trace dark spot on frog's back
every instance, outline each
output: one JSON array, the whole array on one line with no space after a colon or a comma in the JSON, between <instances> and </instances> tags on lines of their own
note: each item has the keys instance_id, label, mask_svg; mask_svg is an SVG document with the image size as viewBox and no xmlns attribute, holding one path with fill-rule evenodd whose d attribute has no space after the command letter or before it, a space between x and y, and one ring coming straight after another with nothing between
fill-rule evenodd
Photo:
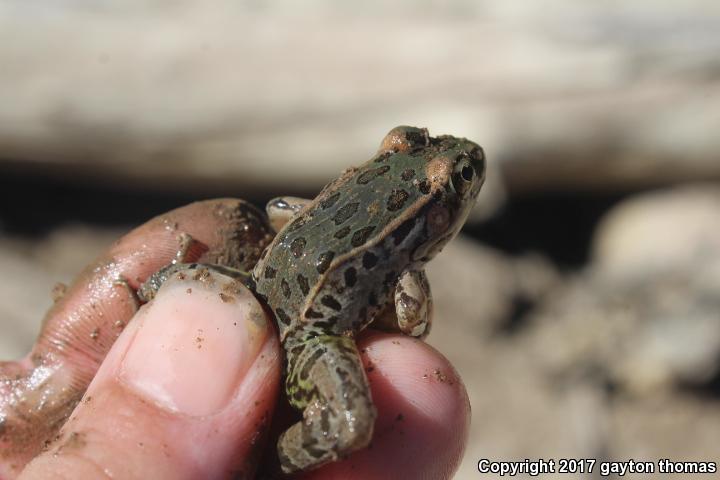
<instances>
[{"instance_id":1,"label":"dark spot on frog's back","mask_svg":"<svg viewBox=\"0 0 720 480\"><path fill-rule=\"evenodd\" d=\"M316 268L319 274L325 273L329 267L334 257L335 253L331 251L327 251L329 252L324 252L319 255L316 264Z\"/></svg>"},{"instance_id":2,"label":"dark spot on frog's back","mask_svg":"<svg viewBox=\"0 0 720 480\"><path fill-rule=\"evenodd\" d=\"M338 239L342 239L350 233L351 229L349 226L346 226L341 229L335 232L334 237Z\"/></svg>"},{"instance_id":3,"label":"dark spot on frog's back","mask_svg":"<svg viewBox=\"0 0 720 480\"><path fill-rule=\"evenodd\" d=\"M292 241L291 246L290 244L290 249L294 257L298 258L302 256L304 249L306 245L306 239L303 237L298 237Z\"/></svg>"},{"instance_id":4,"label":"dark spot on frog's back","mask_svg":"<svg viewBox=\"0 0 720 480\"><path fill-rule=\"evenodd\" d=\"M357 184L363 185L367 184L374 179L385 174L386 172L390 170L390 165L383 165L383 166L365 171L365 172L358 176L357 180Z\"/></svg>"},{"instance_id":5,"label":"dark spot on frog's back","mask_svg":"<svg viewBox=\"0 0 720 480\"><path fill-rule=\"evenodd\" d=\"M429 194L431 190L431 186L429 181L427 179L422 181L418 184L418 187L421 193L425 194Z\"/></svg>"},{"instance_id":6,"label":"dark spot on frog's back","mask_svg":"<svg viewBox=\"0 0 720 480\"><path fill-rule=\"evenodd\" d=\"M350 267L345 270L344 275L345 285L346 283L347 287L352 287L356 284L357 280L357 272L355 268L354 267Z\"/></svg>"},{"instance_id":7,"label":"dark spot on frog's back","mask_svg":"<svg viewBox=\"0 0 720 480\"><path fill-rule=\"evenodd\" d=\"M309 286L308 279L304 276L302 274L298 274L297 277L297 282L300 289L303 295L307 295L309 292Z\"/></svg>"},{"instance_id":8,"label":"dark spot on frog's back","mask_svg":"<svg viewBox=\"0 0 720 480\"><path fill-rule=\"evenodd\" d=\"M388 211L397 211L402 208L409 197L409 193L402 189L393 189L392 194L388 197L387 206Z\"/></svg>"},{"instance_id":9,"label":"dark spot on frog's back","mask_svg":"<svg viewBox=\"0 0 720 480\"><path fill-rule=\"evenodd\" d=\"M401 176L402 180L407 181L411 180L415 175L415 171L412 169L407 169L402 172Z\"/></svg>"},{"instance_id":10,"label":"dark spot on frog's back","mask_svg":"<svg viewBox=\"0 0 720 480\"><path fill-rule=\"evenodd\" d=\"M332 310L339 311L343 308L339 301L332 296L330 295L326 295L321 298L321 303L325 306L332 309Z\"/></svg>"},{"instance_id":11,"label":"dark spot on frog's back","mask_svg":"<svg viewBox=\"0 0 720 480\"><path fill-rule=\"evenodd\" d=\"M295 219L288 225L288 226L286 230L288 232L292 232L297 230L305 224L306 220L304 217L299 217Z\"/></svg>"},{"instance_id":12,"label":"dark spot on frog's back","mask_svg":"<svg viewBox=\"0 0 720 480\"><path fill-rule=\"evenodd\" d=\"M289 298L291 294L290 286L289 285L287 281L283 278L281 281L281 288L283 295L285 298Z\"/></svg>"},{"instance_id":13,"label":"dark spot on frog's back","mask_svg":"<svg viewBox=\"0 0 720 480\"><path fill-rule=\"evenodd\" d=\"M291 323L291 319L290 318L285 311L281 308L277 308L275 312L277 316L279 321L285 325L289 325Z\"/></svg>"},{"instance_id":14,"label":"dark spot on frog's back","mask_svg":"<svg viewBox=\"0 0 720 480\"><path fill-rule=\"evenodd\" d=\"M388 159L394 152L392 151L387 151L380 154L374 159L374 163L381 163Z\"/></svg>"},{"instance_id":15,"label":"dark spot on frog's back","mask_svg":"<svg viewBox=\"0 0 720 480\"><path fill-rule=\"evenodd\" d=\"M326 209L331 207L339 200L340 196L340 192L336 192L336 193L332 195L320 202L320 206L322 209Z\"/></svg>"},{"instance_id":16,"label":"dark spot on frog's back","mask_svg":"<svg viewBox=\"0 0 720 480\"><path fill-rule=\"evenodd\" d=\"M352 247L358 247L364 244L375 229L375 226L369 226L355 231L352 237L351 242Z\"/></svg>"},{"instance_id":17,"label":"dark spot on frog's back","mask_svg":"<svg viewBox=\"0 0 720 480\"><path fill-rule=\"evenodd\" d=\"M266 266L264 273L264 277L267 279L271 279L275 278L276 274L276 270L270 266Z\"/></svg>"},{"instance_id":18,"label":"dark spot on frog's back","mask_svg":"<svg viewBox=\"0 0 720 480\"><path fill-rule=\"evenodd\" d=\"M332 219L336 225L339 225L346 221L358 212L359 206L358 202L353 203L349 203L344 206L338 210L335 214Z\"/></svg>"},{"instance_id":19,"label":"dark spot on frog's back","mask_svg":"<svg viewBox=\"0 0 720 480\"><path fill-rule=\"evenodd\" d=\"M320 312L318 312L312 309L313 308L308 308L305 313L304 315L306 318L310 318L314 319L323 318L324 315Z\"/></svg>"},{"instance_id":20,"label":"dark spot on frog's back","mask_svg":"<svg viewBox=\"0 0 720 480\"><path fill-rule=\"evenodd\" d=\"M363 255L362 262L364 268L366 269L370 269L376 266L378 262L378 257L372 252L368 251Z\"/></svg>"}]
</instances>

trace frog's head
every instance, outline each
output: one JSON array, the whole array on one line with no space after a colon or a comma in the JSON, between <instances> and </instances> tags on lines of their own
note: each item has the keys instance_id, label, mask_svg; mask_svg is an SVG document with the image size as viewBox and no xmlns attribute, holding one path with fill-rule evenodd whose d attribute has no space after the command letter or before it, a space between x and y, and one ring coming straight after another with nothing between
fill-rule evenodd
<instances>
[{"instance_id":1,"label":"frog's head","mask_svg":"<svg viewBox=\"0 0 720 480\"><path fill-rule=\"evenodd\" d=\"M411 256L414 260L425 262L433 257L459 232L475 202L485 178L485 157L482 148L474 142L465 139L449 136L429 137L427 130L410 127L397 127L387 135L380 148L392 148L399 152L411 152L421 164L425 172L425 179L420 182L420 189L426 195L422 212L425 217L425 233L417 236L418 242Z\"/></svg>"}]
</instances>

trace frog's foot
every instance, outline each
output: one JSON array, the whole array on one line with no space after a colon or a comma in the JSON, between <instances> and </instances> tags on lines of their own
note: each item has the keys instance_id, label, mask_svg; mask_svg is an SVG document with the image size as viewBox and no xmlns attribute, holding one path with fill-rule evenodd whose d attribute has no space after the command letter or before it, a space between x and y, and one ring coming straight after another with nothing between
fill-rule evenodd
<instances>
[{"instance_id":1,"label":"frog's foot","mask_svg":"<svg viewBox=\"0 0 720 480\"><path fill-rule=\"evenodd\" d=\"M283 472L290 473L312 469L345 456L368 445L371 439L376 415L365 373L353 338L338 336L320 336L292 345L287 345L288 372L286 387L289 401L295 407L303 410L303 420L295 424L282 434L278 442L278 452Z\"/></svg>"},{"instance_id":2,"label":"frog's foot","mask_svg":"<svg viewBox=\"0 0 720 480\"><path fill-rule=\"evenodd\" d=\"M207 275L208 271L212 271L237 279L247 286L252 289L252 283L251 274L229 267L212 264L190 263L171 263L162 268L150 276L140 287L137 292L137 296L141 302L147 302L153 299L164 282L173 275L195 275L197 280L201 280Z\"/></svg>"},{"instance_id":3,"label":"frog's foot","mask_svg":"<svg viewBox=\"0 0 720 480\"><path fill-rule=\"evenodd\" d=\"M393 304L388 305L374 320L372 325L381 330L396 332L419 338L425 338L429 333L432 321L433 307L432 297L428 280L424 270L407 270L401 274L396 285Z\"/></svg>"},{"instance_id":4,"label":"frog's foot","mask_svg":"<svg viewBox=\"0 0 720 480\"><path fill-rule=\"evenodd\" d=\"M269 218L271 225L276 231L280 231L284 225L288 223L298 212L308 204L311 200L295 197L287 196L285 197L278 197L270 200L266 206L266 212Z\"/></svg>"},{"instance_id":5,"label":"frog's foot","mask_svg":"<svg viewBox=\"0 0 720 480\"><path fill-rule=\"evenodd\" d=\"M414 337L423 338L429 334L432 322L433 304L430 286L424 270L407 270L401 274L397 284L394 297L398 326L401 332Z\"/></svg>"}]
</instances>

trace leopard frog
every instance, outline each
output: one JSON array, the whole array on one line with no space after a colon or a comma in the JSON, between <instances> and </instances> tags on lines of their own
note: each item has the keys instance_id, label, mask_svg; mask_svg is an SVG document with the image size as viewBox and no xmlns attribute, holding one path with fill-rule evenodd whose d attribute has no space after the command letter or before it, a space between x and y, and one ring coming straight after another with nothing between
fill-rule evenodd
<instances>
[{"instance_id":1,"label":"leopard frog","mask_svg":"<svg viewBox=\"0 0 720 480\"><path fill-rule=\"evenodd\" d=\"M447 136L430 137L426 129L403 126L391 130L384 138L376 155L363 165L346 170L313 200L288 197L272 200L266 207L271 222L278 231L254 268L251 276L238 274L273 311L286 355L285 389L291 406L303 411L303 419L284 432L277 443L282 471L289 473L312 469L367 446L371 440L376 412L354 337L372 322L420 338L428 332L432 311L431 293L423 267L458 233L474 204L485 177L485 160L482 148L469 140ZM152 291L159 282L147 282Z\"/></svg>"}]
</instances>

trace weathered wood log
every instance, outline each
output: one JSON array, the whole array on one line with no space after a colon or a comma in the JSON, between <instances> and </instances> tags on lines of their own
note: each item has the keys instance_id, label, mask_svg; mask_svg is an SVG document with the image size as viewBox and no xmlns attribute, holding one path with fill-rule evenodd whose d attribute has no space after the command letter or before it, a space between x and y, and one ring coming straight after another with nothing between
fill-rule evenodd
<instances>
[{"instance_id":1,"label":"weathered wood log","mask_svg":"<svg viewBox=\"0 0 720 480\"><path fill-rule=\"evenodd\" d=\"M414 2L351 7L323 3L298 13L290 2L255 10L228 2L210 5L197 2L155 8L140 1L130 6L82 6L74 2L42 7L20 4L0 6L0 28L6 41L0 43L0 168L39 169L46 173L92 177L93 181L126 182L154 187L216 185L279 191L288 185L313 190L350 163L367 159L386 130L399 123L427 126L434 133L464 135L484 144L492 161L499 164L511 193L560 188L623 189L695 179L720 178L720 68L720 10L715 2L606 4L561 0L549 5L456 1L419 9Z\"/></svg>"}]
</instances>

